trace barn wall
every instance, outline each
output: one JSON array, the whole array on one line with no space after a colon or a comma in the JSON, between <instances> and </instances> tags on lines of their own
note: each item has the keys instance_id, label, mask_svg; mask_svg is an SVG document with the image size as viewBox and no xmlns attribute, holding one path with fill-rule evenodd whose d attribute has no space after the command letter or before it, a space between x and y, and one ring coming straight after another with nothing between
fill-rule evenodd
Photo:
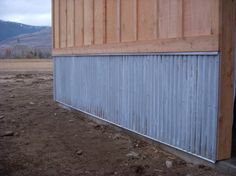
<instances>
[{"instance_id":1,"label":"barn wall","mask_svg":"<svg viewBox=\"0 0 236 176\"><path fill-rule=\"evenodd\" d=\"M187 53L183 54L134 55L93 56L61 57L54 57L54 79L55 87L54 92L55 100L59 102L90 114L125 128L187 152L212 161L216 161L216 146L218 95L219 73L219 55L216 53Z\"/></svg>"},{"instance_id":2,"label":"barn wall","mask_svg":"<svg viewBox=\"0 0 236 176\"><path fill-rule=\"evenodd\" d=\"M218 39L219 37L219 0L53 0L53 9L54 42L53 40L54 55L70 54L103 53L116 53L139 52L166 52L207 51L218 51L219 47Z\"/></svg>"},{"instance_id":3,"label":"barn wall","mask_svg":"<svg viewBox=\"0 0 236 176\"><path fill-rule=\"evenodd\" d=\"M234 24L236 8L236 0L220 0L220 39L219 37L220 44L220 60L221 58L220 68L219 101L218 125L218 140L217 148L218 153L217 154L218 160L222 160L231 158L232 134L233 119L234 95L234 74L235 70L234 63L234 51L235 41L234 32L235 28Z\"/></svg>"}]
</instances>

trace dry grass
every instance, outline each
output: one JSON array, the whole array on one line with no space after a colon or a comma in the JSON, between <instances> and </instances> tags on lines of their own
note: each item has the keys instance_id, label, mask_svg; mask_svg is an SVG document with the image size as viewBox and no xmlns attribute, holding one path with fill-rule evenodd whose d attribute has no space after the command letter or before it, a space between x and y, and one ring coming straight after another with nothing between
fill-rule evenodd
<instances>
[{"instance_id":1,"label":"dry grass","mask_svg":"<svg viewBox=\"0 0 236 176\"><path fill-rule=\"evenodd\" d=\"M11 71L21 71L26 72L30 71L30 72L34 71L39 72L43 71L47 71L51 72L53 67L53 63L51 59L4 59L0 60L0 72Z\"/></svg>"}]
</instances>

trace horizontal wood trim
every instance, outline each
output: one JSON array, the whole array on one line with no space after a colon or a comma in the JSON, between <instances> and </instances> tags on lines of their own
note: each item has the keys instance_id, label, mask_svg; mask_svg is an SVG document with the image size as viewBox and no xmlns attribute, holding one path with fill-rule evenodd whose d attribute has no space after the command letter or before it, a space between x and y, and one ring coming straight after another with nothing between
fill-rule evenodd
<instances>
[{"instance_id":1,"label":"horizontal wood trim","mask_svg":"<svg viewBox=\"0 0 236 176\"><path fill-rule=\"evenodd\" d=\"M201 37L195 37L180 39L170 39L151 41L136 42L122 43L114 44L96 45L86 46L78 48L73 48L53 49L53 56L64 55L69 55L92 54L103 54L126 53L131 53L160 52L198 52L217 51L219 50L218 37L218 36L206 36Z\"/></svg>"}]
</instances>

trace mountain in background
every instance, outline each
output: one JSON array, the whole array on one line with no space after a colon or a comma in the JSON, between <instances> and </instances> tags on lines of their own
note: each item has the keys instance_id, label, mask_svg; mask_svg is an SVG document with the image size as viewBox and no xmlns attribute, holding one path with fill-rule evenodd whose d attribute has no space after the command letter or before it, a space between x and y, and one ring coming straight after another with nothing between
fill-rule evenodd
<instances>
[{"instance_id":1,"label":"mountain in background","mask_svg":"<svg viewBox=\"0 0 236 176\"><path fill-rule=\"evenodd\" d=\"M0 58L49 58L51 55L51 27L39 26L31 26L18 23L10 22L5 22L0 20ZM18 35L15 34L20 34Z\"/></svg>"},{"instance_id":2,"label":"mountain in background","mask_svg":"<svg viewBox=\"0 0 236 176\"><path fill-rule=\"evenodd\" d=\"M30 47L34 48L43 49L51 49L51 29L52 28L48 27L37 32L26 34L24 34L9 38L3 41L0 41L0 46L3 47L8 47L21 45Z\"/></svg>"},{"instance_id":3,"label":"mountain in background","mask_svg":"<svg viewBox=\"0 0 236 176\"><path fill-rule=\"evenodd\" d=\"M40 26L32 26L19 23L13 22L11 22L0 20L0 41L2 41L11 37L17 36L18 35L32 33L37 32L48 27Z\"/></svg>"}]
</instances>

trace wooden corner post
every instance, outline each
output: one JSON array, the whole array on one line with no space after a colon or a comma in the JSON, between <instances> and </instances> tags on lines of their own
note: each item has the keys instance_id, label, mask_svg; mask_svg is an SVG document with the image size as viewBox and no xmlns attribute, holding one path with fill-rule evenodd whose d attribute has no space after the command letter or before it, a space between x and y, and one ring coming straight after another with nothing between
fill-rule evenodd
<instances>
[{"instance_id":1,"label":"wooden corner post","mask_svg":"<svg viewBox=\"0 0 236 176\"><path fill-rule=\"evenodd\" d=\"M234 94L234 47L235 43L234 39L235 31L235 0L220 0L219 8L220 12L220 16L219 20L220 20L219 26L220 30L219 39L220 61L220 73L219 96L219 101L218 122L217 146L217 160L222 160L231 158L232 133L233 120Z\"/></svg>"}]
</instances>

